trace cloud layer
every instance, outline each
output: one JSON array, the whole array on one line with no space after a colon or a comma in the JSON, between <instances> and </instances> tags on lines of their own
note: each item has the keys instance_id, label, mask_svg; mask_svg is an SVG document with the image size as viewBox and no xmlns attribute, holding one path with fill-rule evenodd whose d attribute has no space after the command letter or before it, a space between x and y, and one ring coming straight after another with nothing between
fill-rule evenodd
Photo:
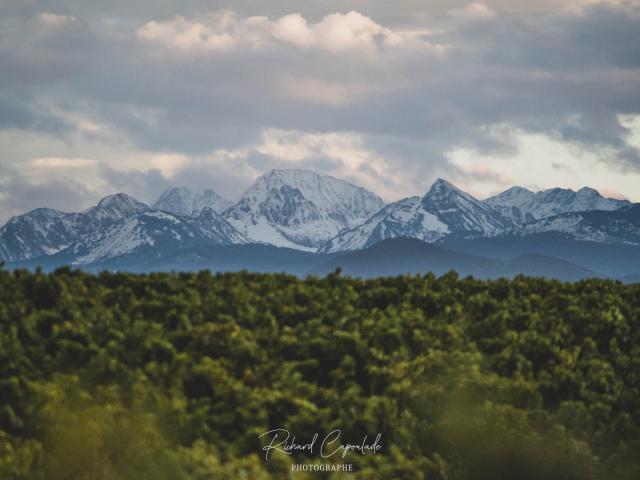
<instances>
[{"instance_id":1,"label":"cloud layer","mask_svg":"<svg viewBox=\"0 0 640 480\"><path fill-rule=\"evenodd\" d=\"M150 202L167 184L182 183L212 186L229 197L237 197L259 172L275 167L311 168L364 184L390 200L423 192L436 176L444 176L483 196L515 183L535 188L592 185L640 201L635 187L640 178L640 8L636 2L603 1L450 3L403 2L402 6L372 0L347 6L279 0L257 9L239 1L235 10L217 8L212 2L150 2L147 7L85 2L46 2L9 0L0 6L0 219L44 204L69 209L86 206L103 194L122 189Z\"/></svg>"}]
</instances>

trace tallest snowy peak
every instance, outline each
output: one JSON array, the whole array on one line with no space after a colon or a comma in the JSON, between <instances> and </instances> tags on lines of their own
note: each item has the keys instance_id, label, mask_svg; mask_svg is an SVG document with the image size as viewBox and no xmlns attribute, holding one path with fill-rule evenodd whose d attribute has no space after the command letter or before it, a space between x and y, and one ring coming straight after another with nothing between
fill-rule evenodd
<instances>
[{"instance_id":1,"label":"tallest snowy peak","mask_svg":"<svg viewBox=\"0 0 640 480\"><path fill-rule=\"evenodd\" d=\"M265 241L280 246L295 248L316 249L343 228L356 225L364 221L383 206L384 202L376 195L363 188L333 177L306 170L286 169L288 170L272 170L257 178L256 182L245 192L239 202L224 213L225 218L247 236L257 241Z\"/></svg>"},{"instance_id":2,"label":"tallest snowy peak","mask_svg":"<svg viewBox=\"0 0 640 480\"><path fill-rule=\"evenodd\" d=\"M318 181L322 176L312 171L299 169L285 169L281 170L277 169L273 169L258 177L254 186L257 184L277 185L286 184L297 184L304 181L309 182Z\"/></svg>"},{"instance_id":3,"label":"tallest snowy peak","mask_svg":"<svg viewBox=\"0 0 640 480\"><path fill-rule=\"evenodd\" d=\"M321 188L321 184L336 183L347 185L356 188L361 188L328 175L322 175L309 170L297 169L273 169L262 175L256 180L256 184L281 185L285 184L291 186L299 186L306 189L315 188Z\"/></svg>"},{"instance_id":4,"label":"tallest snowy peak","mask_svg":"<svg viewBox=\"0 0 640 480\"><path fill-rule=\"evenodd\" d=\"M256 181L244 194L243 198L252 195L269 193L263 189L281 189L287 187L281 191L286 191L290 188L292 194L299 194L306 200L314 203L315 207L321 210L328 210L339 209L343 215L348 216L352 215L359 217L363 209L372 214L383 206L384 202L375 194L363 188L328 175L322 175L312 171L297 169L288 169L280 170L274 169L259 177ZM351 214L348 209L352 209Z\"/></svg>"}]
</instances>

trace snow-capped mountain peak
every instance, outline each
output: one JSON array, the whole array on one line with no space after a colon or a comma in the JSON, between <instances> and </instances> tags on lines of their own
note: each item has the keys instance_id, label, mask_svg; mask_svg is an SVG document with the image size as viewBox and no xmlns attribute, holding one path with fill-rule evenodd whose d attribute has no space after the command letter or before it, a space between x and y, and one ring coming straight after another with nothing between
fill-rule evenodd
<instances>
[{"instance_id":1,"label":"snow-capped mountain peak","mask_svg":"<svg viewBox=\"0 0 640 480\"><path fill-rule=\"evenodd\" d=\"M640 204L631 204L615 210L604 210L572 211L543 218L526 224L514 229L513 233L520 235L526 235L550 232L554 232L569 236L574 239L585 241L614 244L614 243L640 245Z\"/></svg>"},{"instance_id":2,"label":"snow-capped mountain peak","mask_svg":"<svg viewBox=\"0 0 640 480\"><path fill-rule=\"evenodd\" d=\"M47 208L39 208L12 218L0 230L0 259L13 262L55 255L64 262L79 264L128 261L130 254L144 260L191 249L208 248L212 245L264 243L304 250L327 252L362 249L389 238L406 237L432 242L504 235L504 238L552 233L559 233L573 239L603 243L640 244L640 205L604 197L593 188L585 187L577 191L559 188L536 192L516 186L482 202L441 177L437 179L423 196L410 197L385 206L379 197L363 188L338 179L307 170L272 170L257 178L237 203L231 206L212 190L194 190L184 187L170 188L150 207L123 193L106 196L96 205L80 213L67 213Z\"/></svg>"},{"instance_id":3,"label":"snow-capped mountain peak","mask_svg":"<svg viewBox=\"0 0 640 480\"><path fill-rule=\"evenodd\" d=\"M198 214L205 208L210 208L219 213L232 205L232 203L218 195L213 189L193 190L187 187L173 187L164 192L153 205L154 209L161 210L180 215L193 216Z\"/></svg>"},{"instance_id":4,"label":"snow-capped mountain peak","mask_svg":"<svg viewBox=\"0 0 640 480\"><path fill-rule=\"evenodd\" d=\"M344 228L354 226L363 222L382 207L384 203L379 197L363 188L342 180L305 170L287 169L289 170L272 170L261 176L254 183L243 195L238 203L224 212L223 216L233 225L251 239L286 247L302 249L315 249Z\"/></svg>"},{"instance_id":5,"label":"snow-capped mountain peak","mask_svg":"<svg viewBox=\"0 0 640 480\"><path fill-rule=\"evenodd\" d=\"M31 211L26 214L32 217L53 218L59 218L67 214L61 211L45 207L40 207L42 208L37 208ZM10 221L15 219L18 217L13 217Z\"/></svg>"},{"instance_id":6,"label":"snow-capped mountain peak","mask_svg":"<svg viewBox=\"0 0 640 480\"><path fill-rule=\"evenodd\" d=\"M487 205L443 179L439 178L434 183L421 202L424 210L435 215L444 223L448 225L451 231L464 232L475 232L485 235L494 234L510 227L511 223L491 207Z\"/></svg>"},{"instance_id":7,"label":"snow-capped mountain peak","mask_svg":"<svg viewBox=\"0 0 640 480\"><path fill-rule=\"evenodd\" d=\"M0 230L0 258L12 261L24 260L46 255L54 254L66 248L82 236L104 228L136 212L143 211L149 209L146 205L125 194L114 194L103 198L97 205L79 213L67 213L47 208L38 208L26 214L14 217L4 226Z\"/></svg>"},{"instance_id":8,"label":"snow-capped mountain peak","mask_svg":"<svg viewBox=\"0 0 640 480\"><path fill-rule=\"evenodd\" d=\"M109 195L100 200L96 206L88 210L87 213L99 211L103 212L113 218L122 218L132 213L148 209L147 205L124 193L119 193L115 194Z\"/></svg>"},{"instance_id":9,"label":"snow-capped mountain peak","mask_svg":"<svg viewBox=\"0 0 640 480\"><path fill-rule=\"evenodd\" d=\"M524 187L518 186L513 186L501 193L500 196L505 199L509 199L516 200L520 198L528 198L536 193Z\"/></svg>"},{"instance_id":10,"label":"snow-capped mountain peak","mask_svg":"<svg viewBox=\"0 0 640 480\"><path fill-rule=\"evenodd\" d=\"M421 197L414 196L404 199L386 206L362 224L351 228L344 229L322 247L319 252L334 252L363 249L369 247L382 240L401 237L414 238L429 242L433 242L442 238L450 232L448 226L439 220L437 216L424 210L421 203Z\"/></svg>"},{"instance_id":11,"label":"snow-capped mountain peak","mask_svg":"<svg viewBox=\"0 0 640 480\"><path fill-rule=\"evenodd\" d=\"M583 187L577 191L578 195L588 196L591 197L596 196L600 196L599 192L596 190L590 187Z\"/></svg>"},{"instance_id":12,"label":"snow-capped mountain peak","mask_svg":"<svg viewBox=\"0 0 640 480\"><path fill-rule=\"evenodd\" d=\"M513 187L503 192L487 199L485 203L500 211L502 215L508 217L517 224L521 224L564 213L597 210L613 211L631 205L628 201L603 197L597 190L586 186L576 192L570 189L556 188L535 192L519 187Z\"/></svg>"},{"instance_id":13,"label":"snow-capped mountain peak","mask_svg":"<svg viewBox=\"0 0 640 480\"><path fill-rule=\"evenodd\" d=\"M491 208L458 188L446 180L439 178L433 184L427 193L422 197L411 197L388 205L361 225L342 231L323 246L321 251L330 252L361 249L385 239L401 237L415 238L429 242L434 242L450 234L469 235L494 235L510 227L511 223Z\"/></svg>"},{"instance_id":14,"label":"snow-capped mountain peak","mask_svg":"<svg viewBox=\"0 0 640 480\"><path fill-rule=\"evenodd\" d=\"M180 215L191 215L193 208L193 192L186 187L173 187L164 192L152 206L154 209L161 210Z\"/></svg>"},{"instance_id":15,"label":"snow-capped mountain peak","mask_svg":"<svg viewBox=\"0 0 640 480\"><path fill-rule=\"evenodd\" d=\"M117 194L112 194L105 197L98 202L97 207L102 208L116 208L134 210L139 207L145 205L134 198L126 194L122 193L115 193Z\"/></svg>"},{"instance_id":16,"label":"snow-capped mountain peak","mask_svg":"<svg viewBox=\"0 0 640 480\"><path fill-rule=\"evenodd\" d=\"M18 261L37 257L54 253L68 244L74 232L73 223L64 220L67 214L59 211L47 208L39 208L22 215L12 217L0 230L0 259L8 261Z\"/></svg>"},{"instance_id":17,"label":"snow-capped mountain peak","mask_svg":"<svg viewBox=\"0 0 640 480\"><path fill-rule=\"evenodd\" d=\"M452 193L457 193L466 194L446 180L439 177L434 182L428 191L425 195L425 197L440 197L448 195Z\"/></svg>"},{"instance_id":18,"label":"snow-capped mountain peak","mask_svg":"<svg viewBox=\"0 0 640 480\"><path fill-rule=\"evenodd\" d=\"M135 213L113 224L106 229L97 231L93 234L86 236L63 252L71 254L75 259L74 263L81 264L95 263L130 254L151 255L202 245L223 245L249 243L244 237L210 208L205 208L198 218L181 216L158 210L149 210Z\"/></svg>"}]
</instances>

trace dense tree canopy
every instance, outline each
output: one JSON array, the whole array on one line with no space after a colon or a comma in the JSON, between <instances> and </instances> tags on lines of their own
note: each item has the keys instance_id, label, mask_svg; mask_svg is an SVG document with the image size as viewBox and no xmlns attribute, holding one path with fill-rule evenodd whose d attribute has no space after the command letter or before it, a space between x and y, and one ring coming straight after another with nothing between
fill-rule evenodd
<instances>
[{"instance_id":1,"label":"dense tree canopy","mask_svg":"<svg viewBox=\"0 0 640 480\"><path fill-rule=\"evenodd\" d=\"M292 276L259 274L161 273L142 275L107 273L92 275L65 268L50 274L0 270L0 479L193 479L344 478L340 474L291 472L290 463L319 462L317 457L276 455L266 462L258 435L274 427L286 428L302 437L339 428L351 439L381 433L382 451L375 455L350 454L344 461L354 464L354 478L425 479L601 479L640 478L640 287L600 279L569 283L521 277L510 280L482 281L450 274L357 280L335 275L301 280Z\"/></svg>"}]
</instances>

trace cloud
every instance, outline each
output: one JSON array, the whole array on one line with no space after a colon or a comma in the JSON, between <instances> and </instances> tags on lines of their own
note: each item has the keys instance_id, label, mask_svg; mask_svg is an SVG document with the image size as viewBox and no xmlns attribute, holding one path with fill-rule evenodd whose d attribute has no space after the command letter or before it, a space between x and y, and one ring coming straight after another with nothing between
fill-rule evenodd
<instances>
[{"instance_id":1,"label":"cloud","mask_svg":"<svg viewBox=\"0 0 640 480\"><path fill-rule=\"evenodd\" d=\"M294 45L301 47L309 47L316 43L317 39L313 31L309 26L307 20L299 13L286 15L275 21L271 28L272 35L276 39Z\"/></svg>"},{"instance_id":2,"label":"cloud","mask_svg":"<svg viewBox=\"0 0 640 480\"><path fill-rule=\"evenodd\" d=\"M310 161L324 160L327 172L339 177L355 180L359 183L376 189L383 195L389 196L391 192L390 188L392 185L389 181L393 168L388 159L378 154L367 147L365 139L360 135L348 132L338 133L308 133L297 131L268 130L264 132L262 142L256 146L255 151L278 162L290 162L295 167L299 167Z\"/></svg>"},{"instance_id":3,"label":"cloud","mask_svg":"<svg viewBox=\"0 0 640 480\"><path fill-rule=\"evenodd\" d=\"M75 16L69 15L64 15L52 13L39 13L36 17L37 21L43 25L47 27L55 27L53 28L62 27L77 21Z\"/></svg>"},{"instance_id":4,"label":"cloud","mask_svg":"<svg viewBox=\"0 0 640 480\"><path fill-rule=\"evenodd\" d=\"M188 51L193 50L225 50L230 48L236 43L232 33L227 31L235 21L232 11L223 13L208 14L202 20L190 21L181 16L169 21L161 22L151 21L138 28L137 33L140 38L151 42L155 42L171 48Z\"/></svg>"},{"instance_id":5,"label":"cloud","mask_svg":"<svg viewBox=\"0 0 640 480\"><path fill-rule=\"evenodd\" d=\"M78 168L92 166L96 164L96 161L92 159L76 158L47 157L33 159L30 164L35 167L54 168Z\"/></svg>"},{"instance_id":6,"label":"cloud","mask_svg":"<svg viewBox=\"0 0 640 480\"><path fill-rule=\"evenodd\" d=\"M311 27L311 31L316 40L314 44L326 49L336 51L354 48L372 48L376 46L397 46L403 43L402 36L378 24L368 17L356 11L352 11L346 14L337 13L326 16L318 23Z\"/></svg>"},{"instance_id":7,"label":"cloud","mask_svg":"<svg viewBox=\"0 0 640 480\"><path fill-rule=\"evenodd\" d=\"M145 169L117 169L106 163L102 162L99 166L101 175L108 183L111 189L111 193L116 192L126 193L141 201L149 204L154 202L158 197L172 185L171 180L164 176L162 172L158 169L153 168Z\"/></svg>"},{"instance_id":8,"label":"cloud","mask_svg":"<svg viewBox=\"0 0 640 480\"><path fill-rule=\"evenodd\" d=\"M139 38L177 51L188 52L217 52L240 48L265 48L277 42L281 44L302 49L315 48L335 52L357 49L373 51L386 47L399 47L410 39L377 23L370 18L356 11L351 11L345 14L335 13L323 17L319 22L310 24L300 13L289 14L273 20L263 16L240 18L232 11L227 10L219 12L212 12L193 18L187 18L180 16L162 22L150 21L139 27L136 33Z\"/></svg>"},{"instance_id":9,"label":"cloud","mask_svg":"<svg viewBox=\"0 0 640 480\"><path fill-rule=\"evenodd\" d=\"M495 17L497 14L484 3L472 3L463 7L450 10L449 13L454 17L466 20L487 20Z\"/></svg>"},{"instance_id":10,"label":"cloud","mask_svg":"<svg viewBox=\"0 0 640 480\"><path fill-rule=\"evenodd\" d=\"M37 104L32 98L21 98L20 92L16 92L15 96L12 87L7 85L6 92L0 91L0 129L20 129L29 130L56 135L61 135L71 131L71 127L64 119L52 114L41 108Z\"/></svg>"},{"instance_id":11,"label":"cloud","mask_svg":"<svg viewBox=\"0 0 640 480\"><path fill-rule=\"evenodd\" d=\"M573 144L568 144L560 138L552 138L539 134L532 134L505 126L510 132L510 136L517 146L513 152L500 156L488 156L470 149L456 149L448 152L448 156L456 169L450 175L462 187L474 192L481 198L500 192L515 184L534 190L540 190L556 187L579 189L585 186L590 186L602 192L614 192L616 197L632 196L640 176L620 170L612 170L609 164L600 160L607 155L599 149L586 149Z\"/></svg>"},{"instance_id":12,"label":"cloud","mask_svg":"<svg viewBox=\"0 0 640 480\"><path fill-rule=\"evenodd\" d=\"M75 211L77 206L90 204L95 198L92 192L78 182L68 179L62 180L56 179L39 182L34 182L18 173L2 178L0 182L0 221L6 221L12 216L21 214L39 207L47 207L64 211Z\"/></svg>"},{"instance_id":13,"label":"cloud","mask_svg":"<svg viewBox=\"0 0 640 480\"><path fill-rule=\"evenodd\" d=\"M25 174L34 185L77 183L86 187L90 198L130 185L146 201L167 183L210 185L230 197L236 196L264 169L293 166L350 178L390 198L423 193L437 175L478 183L477 191L496 189L508 181L526 184L529 174L517 166L525 148L527 161L552 175L578 175L585 166L601 173L598 182L613 184L624 174L619 193L640 200L628 181L640 181L639 125L634 119L640 117L640 6L623 2L522 1L436 2L426 8L424 2L291 2L234 2L234 10L224 9L224 2L213 0L160 1L148 4L125 2L7 0L0 5L0 178ZM561 169L548 168L546 141L563 145ZM73 159L95 159L96 165L73 165ZM467 152L464 168L451 152ZM540 141L523 143L521 135ZM50 159L40 165L32 159ZM69 192L70 203L79 199Z\"/></svg>"}]
</instances>

